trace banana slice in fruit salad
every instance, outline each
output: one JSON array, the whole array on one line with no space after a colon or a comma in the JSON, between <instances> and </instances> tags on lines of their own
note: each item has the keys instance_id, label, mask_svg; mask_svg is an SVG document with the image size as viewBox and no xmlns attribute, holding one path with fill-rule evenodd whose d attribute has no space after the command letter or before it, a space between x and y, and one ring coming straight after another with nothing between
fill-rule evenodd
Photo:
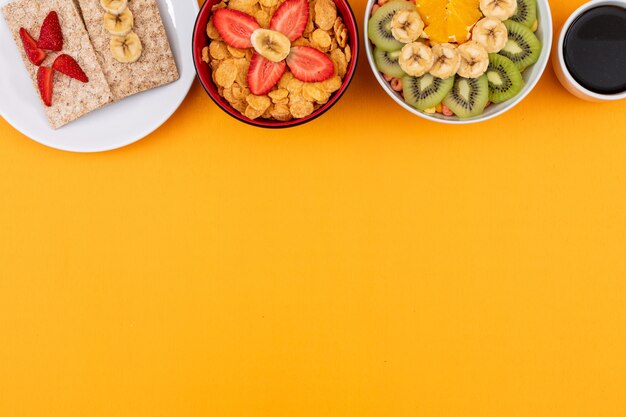
<instances>
[{"instance_id":1,"label":"banana slice in fruit salad","mask_svg":"<svg viewBox=\"0 0 626 417\"><path fill-rule=\"evenodd\" d=\"M476 41L485 47L488 53L495 53L500 51L506 44L508 40L508 30L502 21L492 18L484 18L477 22L472 31L472 40Z\"/></svg>"},{"instance_id":2,"label":"banana slice in fruit salad","mask_svg":"<svg viewBox=\"0 0 626 417\"><path fill-rule=\"evenodd\" d=\"M128 34L133 29L134 20L132 12L127 8L121 13L117 15L110 13L106 13L104 16L104 26L107 31L112 35L119 36L124 36Z\"/></svg>"},{"instance_id":3,"label":"banana slice in fruit salad","mask_svg":"<svg viewBox=\"0 0 626 417\"><path fill-rule=\"evenodd\" d=\"M502 21L506 20L514 15L517 9L517 0L480 0L480 9L484 16L498 19Z\"/></svg>"},{"instance_id":4,"label":"banana slice in fruit salad","mask_svg":"<svg viewBox=\"0 0 626 417\"><path fill-rule=\"evenodd\" d=\"M409 43L418 39L424 31L424 23L416 10L398 10L393 17L390 24L392 34L395 39L403 43Z\"/></svg>"},{"instance_id":5,"label":"banana slice in fruit salad","mask_svg":"<svg viewBox=\"0 0 626 417\"><path fill-rule=\"evenodd\" d=\"M124 36L112 36L110 40L110 48L113 58L122 63L132 63L137 61L140 57L142 53L142 44L138 36L133 31Z\"/></svg>"},{"instance_id":6,"label":"banana slice in fruit salad","mask_svg":"<svg viewBox=\"0 0 626 417\"><path fill-rule=\"evenodd\" d=\"M470 41L459 46L458 49L461 59L461 63L457 72L461 77L468 78L477 78L485 73L489 65L489 59L487 51L481 44L475 41Z\"/></svg>"},{"instance_id":7,"label":"banana slice in fruit salad","mask_svg":"<svg viewBox=\"0 0 626 417\"><path fill-rule=\"evenodd\" d=\"M406 74L417 77L424 75L430 70L433 64L434 58L431 48L421 42L413 42L405 45L401 50L399 58L399 65Z\"/></svg>"},{"instance_id":8,"label":"banana slice in fruit salad","mask_svg":"<svg viewBox=\"0 0 626 417\"><path fill-rule=\"evenodd\" d=\"M461 61L460 53L455 45L448 43L441 43L443 44L438 44L432 47L432 51L434 58L434 62L430 70L430 74L441 79L446 79L455 75L460 67Z\"/></svg>"},{"instance_id":9,"label":"banana slice in fruit salad","mask_svg":"<svg viewBox=\"0 0 626 417\"><path fill-rule=\"evenodd\" d=\"M100 0L100 3L103 9L110 13L115 15L120 14L127 8L127 0Z\"/></svg>"},{"instance_id":10,"label":"banana slice in fruit salad","mask_svg":"<svg viewBox=\"0 0 626 417\"><path fill-rule=\"evenodd\" d=\"M290 54L291 42L286 36L279 32L261 28L253 31L250 40L255 51L270 61L275 62L279 62L285 59Z\"/></svg>"}]
</instances>

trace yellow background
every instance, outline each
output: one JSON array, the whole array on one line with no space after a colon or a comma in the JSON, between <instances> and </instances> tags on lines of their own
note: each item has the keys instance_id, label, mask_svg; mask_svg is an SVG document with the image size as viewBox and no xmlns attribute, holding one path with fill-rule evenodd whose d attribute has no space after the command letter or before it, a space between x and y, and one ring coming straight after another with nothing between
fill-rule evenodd
<instances>
[{"instance_id":1,"label":"yellow background","mask_svg":"<svg viewBox=\"0 0 626 417\"><path fill-rule=\"evenodd\" d=\"M378 86L362 58L355 81L341 102L322 118L293 130L271 131L249 127L224 115L196 83L179 111L155 134L125 149L89 156L50 150L22 136L0 119L0 417L195 416L240 417L492 417L624 417L626 410L626 103L592 104L576 100L560 87L550 67L533 93L515 109L491 122L455 128L426 122L401 110ZM555 23L558 27L581 1L552 1ZM360 22L365 2L353 2Z\"/></svg>"}]
</instances>

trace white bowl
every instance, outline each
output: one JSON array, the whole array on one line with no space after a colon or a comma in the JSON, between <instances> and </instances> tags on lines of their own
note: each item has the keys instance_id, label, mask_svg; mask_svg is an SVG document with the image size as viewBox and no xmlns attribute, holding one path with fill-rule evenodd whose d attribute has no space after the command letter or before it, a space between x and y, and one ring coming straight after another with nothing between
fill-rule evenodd
<instances>
[{"instance_id":1,"label":"white bowl","mask_svg":"<svg viewBox=\"0 0 626 417\"><path fill-rule=\"evenodd\" d=\"M553 31L552 18L549 4L547 0L537 0L538 27L536 34L542 44L542 50L538 61L524 71L523 76L525 85L517 96L502 103L492 104L480 115L465 119L461 119L455 116L444 116L440 114L426 114L405 103L400 93L394 91L376 67L373 55L373 46L368 37L367 30L364 30L364 42L369 65L379 83L389 96L406 110L418 116L431 121L448 124L468 124L486 121L504 113L512 108L524 99L533 89L541 77L549 60L552 44ZM368 0L365 12L364 27L367 28L372 8L378 0Z\"/></svg>"}]
</instances>

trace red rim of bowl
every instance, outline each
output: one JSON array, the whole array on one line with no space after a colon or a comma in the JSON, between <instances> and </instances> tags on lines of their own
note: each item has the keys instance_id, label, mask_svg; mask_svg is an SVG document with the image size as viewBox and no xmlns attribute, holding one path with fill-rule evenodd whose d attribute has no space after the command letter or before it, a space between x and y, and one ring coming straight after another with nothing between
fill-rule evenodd
<instances>
[{"instance_id":1,"label":"red rim of bowl","mask_svg":"<svg viewBox=\"0 0 626 417\"><path fill-rule=\"evenodd\" d=\"M211 99L225 112L238 120L253 126L268 128L283 128L297 126L311 121L322 115L338 102L349 86L355 74L359 57L359 34L355 16L347 0L334 0L339 14L343 19L349 34L349 43L352 53L352 58L349 64L340 89L333 94L330 100L310 115L306 117L285 122L263 119L249 119L231 106L224 98L220 96L212 79L209 65L202 60L202 49L208 45L208 37L205 32L211 13L211 7L220 0L207 0L200 10L194 26L192 45L194 66L199 80L204 89Z\"/></svg>"}]
</instances>

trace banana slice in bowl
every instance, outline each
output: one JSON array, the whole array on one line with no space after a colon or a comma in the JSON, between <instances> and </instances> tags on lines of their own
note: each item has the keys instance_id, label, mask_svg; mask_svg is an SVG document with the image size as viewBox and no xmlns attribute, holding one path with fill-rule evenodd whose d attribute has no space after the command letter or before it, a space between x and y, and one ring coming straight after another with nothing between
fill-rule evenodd
<instances>
[{"instance_id":1,"label":"banana slice in bowl","mask_svg":"<svg viewBox=\"0 0 626 417\"><path fill-rule=\"evenodd\" d=\"M291 47L291 42L285 35L279 32L267 29L256 29L252 34L250 38L252 45L256 52L270 61L275 62L279 62L285 59L289 55Z\"/></svg>"},{"instance_id":2,"label":"banana slice in bowl","mask_svg":"<svg viewBox=\"0 0 626 417\"><path fill-rule=\"evenodd\" d=\"M444 43L433 46L432 50L434 58L434 62L429 72L434 76L442 79L446 79L455 75L460 67L461 61L461 57L457 47L455 45L448 43Z\"/></svg>"},{"instance_id":3,"label":"banana slice in bowl","mask_svg":"<svg viewBox=\"0 0 626 417\"><path fill-rule=\"evenodd\" d=\"M496 53L503 49L508 40L508 31L504 23L498 19L490 18L484 18L477 22L472 31L472 39L484 46L488 53Z\"/></svg>"},{"instance_id":4,"label":"banana slice in bowl","mask_svg":"<svg viewBox=\"0 0 626 417\"><path fill-rule=\"evenodd\" d=\"M429 46L421 42L414 42L405 45L400 52L399 63L400 66L405 73L411 76L419 77L427 73L432 67L434 60L433 52Z\"/></svg>"}]
</instances>

